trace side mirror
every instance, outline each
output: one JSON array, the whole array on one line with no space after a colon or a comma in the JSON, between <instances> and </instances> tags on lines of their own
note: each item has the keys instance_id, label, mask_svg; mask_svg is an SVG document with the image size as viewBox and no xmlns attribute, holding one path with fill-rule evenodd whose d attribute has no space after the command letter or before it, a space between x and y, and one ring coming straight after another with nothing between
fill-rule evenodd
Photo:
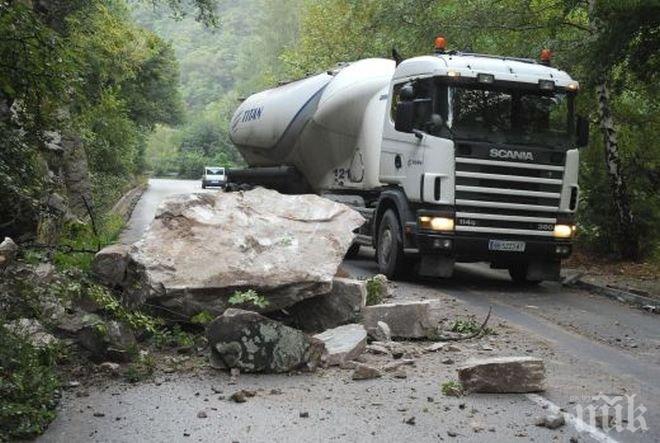
<instances>
[{"instance_id":1,"label":"side mirror","mask_svg":"<svg viewBox=\"0 0 660 443\"><path fill-rule=\"evenodd\" d=\"M576 123L576 132L577 144L578 148L583 148L589 145L589 122L586 118L582 116L578 116Z\"/></svg>"},{"instance_id":2,"label":"side mirror","mask_svg":"<svg viewBox=\"0 0 660 443\"><path fill-rule=\"evenodd\" d=\"M402 101L397 104L396 110L395 127L396 131L410 133L413 131L414 121L414 103L411 101Z\"/></svg>"}]
</instances>

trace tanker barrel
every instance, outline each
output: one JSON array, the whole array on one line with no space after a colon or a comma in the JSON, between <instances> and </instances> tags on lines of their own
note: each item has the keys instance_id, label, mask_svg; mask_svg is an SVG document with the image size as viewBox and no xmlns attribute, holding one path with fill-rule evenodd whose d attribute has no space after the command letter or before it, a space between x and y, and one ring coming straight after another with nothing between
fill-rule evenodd
<instances>
[{"instance_id":1,"label":"tanker barrel","mask_svg":"<svg viewBox=\"0 0 660 443\"><path fill-rule=\"evenodd\" d=\"M243 186L261 186L266 188L275 190L284 194L295 194L312 193L312 189L299 171L293 166L277 166L275 167L259 167L243 169L229 169L227 172L227 190L239 189Z\"/></svg>"}]
</instances>

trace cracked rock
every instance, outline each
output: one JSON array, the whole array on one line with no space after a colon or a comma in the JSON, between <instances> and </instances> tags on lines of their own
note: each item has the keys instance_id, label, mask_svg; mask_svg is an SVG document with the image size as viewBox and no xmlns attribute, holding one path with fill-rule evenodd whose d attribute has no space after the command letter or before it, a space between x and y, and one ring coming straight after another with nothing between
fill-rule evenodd
<instances>
[{"instance_id":1,"label":"cracked rock","mask_svg":"<svg viewBox=\"0 0 660 443\"><path fill-rule=\"evenodd\" d=\"M218 317L208 326L207 337L211 351L211 360L214 365L234 369L238 369L242 372L265 372L280 373L300 369L313 369L317 366L324 349L323 343L315 339L311 339L302 332L284 325L254 312L231 308L226 310L224 314Z\"/></svg>"}]
</instances>

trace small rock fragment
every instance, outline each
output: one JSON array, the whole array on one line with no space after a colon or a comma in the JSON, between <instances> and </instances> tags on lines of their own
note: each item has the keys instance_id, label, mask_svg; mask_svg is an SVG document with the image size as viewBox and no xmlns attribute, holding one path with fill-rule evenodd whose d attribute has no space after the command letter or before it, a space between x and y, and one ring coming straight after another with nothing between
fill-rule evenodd
<instances>
[{"instance_id":1,"label":"small rock fragment","mask_svg":"<svg viewBox=\"0 0 660 443\"><path fill-rule=\"evenodd\" d=\"M397 370L401 367L405 365L414 365L415 361L411 359L401 359L401 360L389 364L384 366L383 369L386 372L393 372Z\"/></svg>"},{"instance_id":2,"label":"small rock fragment","mask_svg":"<svg viewBox=\"0 0 660 443\"><path fill-rule=\"evenodd\" d=\"M309 418L309 412L303 411L304 412L300 412L299 415L300 418Z\"/></svg>"},{"instance_id":3,"label":"small rock fragment","mask_svg":"<svg viewBox=\"0 0 660 443\"><path fill-rule=\"evenodd\" d=\"M389 355L390 351L385 347L371 344L366 346L366 351L372 354L381 355Z\"/></svg>"},{"instance_id":4,"label":"small rock fragment","mask_svg":"<svg viewBox=\"0 0 660 443\"><path fill-rule=\"evenodd\" d=\"M231 400L237 403L242 403L246 402L248 397L249 398L253 397L257 394L256 393L255 391L245 390L240 390L230 395L230 400Z\"/></svg>"},{"instance_id":5,"label":"small rock fragment","mask_svg":"<svg viewBox=\"0 0 660 443\"><path fill-rule=\"evenodd\" d=\"M204 419L208 417L207 413L204 411L199 411L197 415L197 418Z\"/></svg>"},{"instance_id":6,"label":"small rock fragment","mask_svg":"<svg viewBox=\"0 0 660 443\"><path fill-rule=\"evenodd\" d=\"M407 374L405 370L402 368L400 367L392 373L392 375L394 378L401 379L405 379L407 378Z\"/></svg>"},{"instance_id":7,"label":"small rock fragment","mask_svg":"<svg viewBox=\"0 0 660 443\"><path fill-rule=\"evenodd\" d=\"M376 323L376 327L369 331L369 334L372 339L376 341L388 342L392 340L391 330L388 324L383 321L379 321Z\"/></svg>"},{"instance_id":8,"label":"small rock fragment","mask_svg":"<svg viewBox=\"0 0 660 443\"><path fill-rule=\"evenodd\" d=\"M358 364L352 376L352 380L365 380L369 379L380 378L382 374L379 369L363 364Z\"/></svg>"},{"instance_id":9,"label":"small rock fragment","mask_svg":"<svg viewBox=\"0 0 660 443\"><path fill-rule=\"evenodd\" d=\"M556 429L565 425L565 418L563 414L549 414L537 420L536 426L543 427L550 429Z\"/></svg>"},{"instance_id":10,"label":"small rock fragment","mask_svg":"<svg viewBox=\"0 0 660 443\"><path fill-rule=\"evenodd\" d=\"M339 365L353 359L357 358L365 350L367 342L367 333L363 326L358 324L349 324L325 331L321 333L313 336L325 345L325 352L321 358L328 366Z\"/></svg>"},{"instance_id":11,"label":"small rock fragment","mask_svg":"<svg viewBox=\"0 0 660 443\"><path fill-rule=\"evenodd\" d=\"M414 416L405 420L404 423L410 425L414 425L416 424L416 420Z\"/></svg>"},{"instance_id":12,"label":"small rock fragment","mask_svg":"<svg viewBox=\"0 0 660 443\"><path fill-rule=\"evenodd\" d=\"M428 353L436 352L446 347L447 343L445 342L436 342L424 348L425 353L426 352L430 352Z\"/></svg>"}]
</instances>

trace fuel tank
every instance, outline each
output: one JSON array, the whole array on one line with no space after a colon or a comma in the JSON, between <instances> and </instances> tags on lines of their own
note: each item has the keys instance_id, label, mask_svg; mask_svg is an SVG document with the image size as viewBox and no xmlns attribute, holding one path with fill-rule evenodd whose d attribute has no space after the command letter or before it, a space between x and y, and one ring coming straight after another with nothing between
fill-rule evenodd
<instances>
[{"instance_id":1,"label":"fuel tank","mask_svg":"<svg viewBox=\"0 0 660 443\"><path fill-rule=\"evenodd\" d=\"M395 68L395 62L387 59L365 59L327 72L254 94L245 100L237 109L230 124L230 138L250 167L294 166L305 178L316 192L335 189L370 189L381 185L378 181L379 155L389 87Z\"/></svg>"}]
</instances>

